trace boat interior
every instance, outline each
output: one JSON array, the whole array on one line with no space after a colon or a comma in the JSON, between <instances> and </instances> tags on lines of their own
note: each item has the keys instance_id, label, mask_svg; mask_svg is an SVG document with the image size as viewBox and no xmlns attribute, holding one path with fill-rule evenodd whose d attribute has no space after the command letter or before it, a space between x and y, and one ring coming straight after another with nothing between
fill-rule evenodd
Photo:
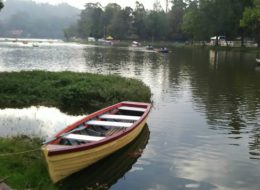
<instances>
[{"instance_id":1,"label":"boat interior","mask_svg":"<svg viewBox=\"0 0 260 190\"><path fill-rule=\"evenodd\" d=\"M102 140L107 137L114 135L132 126L134 122L138 121L146 110L146 108L136 107L122 106L108 111L82 123L70 131L66 133L62 134L56 144L63 145L79 145Z\"/></svg>"}]
</instances>

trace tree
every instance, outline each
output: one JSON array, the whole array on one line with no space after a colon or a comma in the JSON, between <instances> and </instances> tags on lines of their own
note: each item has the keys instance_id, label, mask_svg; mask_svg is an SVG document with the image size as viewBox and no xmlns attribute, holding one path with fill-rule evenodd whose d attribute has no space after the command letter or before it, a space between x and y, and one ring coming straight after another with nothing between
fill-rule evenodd
<instances>
[{"instance_id":1,"label":"tree","mask_svg":"<svg viewBox=\"0 0 260 190\"><path fill-rule=\"evenodd\" d=\"M185 14L183 18L183 27L182 25L183 30L189 34L191 38L199 40L205 40L212 36L219 36L223 35L230 39L239 36L243 34L241 30L239 22L242 16L243 11L246 7L251 5L252 0L219 0L215 1L207 0L199 0L197 1L190 1L188 6L185 11ZM216 43L218 46L218 41L216 37Z\"/></svg>"},{"instance_id":2,"label":"tree","mask_svg":"<svg viewBox=\"0 0 260 190\"><path fill-rule=\"evenodd\" d=\"M240 26L246 31L247 35L248 35L255 38L255 39L257 43L259 47L260 45L260 32L259 34L260 28L260 2L259 0L255 0L254 3L254 7L248 8L245 9L243 13L243 17L240 21Z\"/></svg>"},{"instance_id":3,"label":"tree","mask_svg":"<svg viewBox=\"0 0 260 190\"><path fill-rule=\"evenodd\" d=\"M203 26L206 22L201 11L199 7L199 2L196 0L194 1L190 1L183 17L183 21L182 28L183 32L185 32L192 40L206 40L210 37L209 36L207 33L207 27Z\"/></svg>"},{"instance_id":4,"label":"tree","mask_svg":"<svg viewBox=\"0 0 260 190\"><path fill-rule=\"evenodd\" d=\"M213 36L226 36L229 40L241 36L242 36L242 40L245 32L249 35L254 36L255 39L259 39L259 14L260 0L256 0L253 7L253 0L171 0L172 6L170 12L164 12L158 0L154 0L154 9L150 11L145 10L144 5L137 1L134 10L129 7L122 9L117 3L110 3L103 9L99 3L87 3L84 10L81 13L78 23L78 32L81 38L85 38L89 36L92 36L96 38L111 35L116 38L121 39L158 40L170 40L183 41L188 39L197 40L207 40ZM68 37L72 30L66 30L65 33ZM218 42L216 39L216 43L218 46Z\"/></svg>"},{"instance_id":5,"label":"tree","mask_svg":"<svg viewBox=\"0 0 260 190\"><path fill-rule=\"evenodd\" d=\"M88 3L85 5L85 9L81 12L80 19L78 22L79 34L82 38L86 38L90 36L93 37L98 38L102 37L104 32L103 31L104 24L103 19L103 11L100 4L98 3Z\"/></svg>"},{"instance_id":6,"label":"tree","mask_svg":"<svg viewBox=\"0 0 260 190\"><path fill-rule=\"evenodd\" d=\"M117 32L115 28L118 26L116 22L120 22L123 21L119 18L116 17L120 16L121 6L115 3L109 3L105 8L104 15L103 13L104 27L104 36L111 35L115 36L114 35L114 33L118 33Z\"/></svg>"},{"instance_id":7,"label":"tree","mask_svg":"<svg viewBox=\"0 0 260 190\"><path fill-rule=\"evenodd\" d=\"M136 34L139 39L144 39L146 36L145 20L146 12L144 8L144 6L143 4L138 2L139 1L136 1L136 5L135 9L133 13L133 33Z\"/></svg>"},{"instance_id":8,"label":"tree","mask_svg":"<svg viewBox=\"0 0 260 190\"><path fill-rule=\"evenodd\" d=\"M130 7L126 7L126 8L118 12L118 14L113 18L112 22L113 34L116 38L120 39L124 39L128 38L130 30L130 29L132 26L132 22L133 20L132 15L133 11Z\"/></svg>"},{"instance_id":9,"label":"tree","mask_svg":"<svg viewBox=\"0 0 260 190\"><path fill-rule=\"evenodd\" d=\"M187 5L183 0L173 0L172 3L172 8L168 15L169 16L170 34L171 35L170 37L175 40L183 40L184 38L182 30L183 18L185 11L185 9Z\"/></svg>"},{"instance_id":10,"label":"tree","mask_svg":"<svg viewBox=\"0 0 260 190\"><path fill-rule=\"evenodd\" d=\"M146 17L145 22L146 30L147 30L146 34L148 38L148 40L151 40L151 38L153 42L154 38L156 40L160 40L165 39L165 37L167 33L167 29L166 16L165 12L161 10L159 11L155 11L157 10L150 11L148 15Z\"/></svg>"},{"instance_id":11,"label":"tree","mask_svg":"<svg viewBox=\"0 0 260 190\"><path fill-rule=\"evenodd\" d=\"M4 5L1 0L0 1L0 11L4 6Z\"/></svg>"},{"instance_id":12,"label":"tree","mask_svg":"<svg viewBox=\"0 0 260 190\"><path fill-rule=\"evenodd\" d=\"M153 5L153 11L157 12L161 12L163 10L161 5L159 1L160 0L156 0Z\"/></svg>"}]
</instances>

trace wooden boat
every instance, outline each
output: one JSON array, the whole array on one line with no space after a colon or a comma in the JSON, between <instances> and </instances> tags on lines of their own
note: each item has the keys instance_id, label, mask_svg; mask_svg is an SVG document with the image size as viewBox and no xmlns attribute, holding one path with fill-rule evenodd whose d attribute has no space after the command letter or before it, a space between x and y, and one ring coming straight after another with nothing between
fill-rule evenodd
<instances>
[{"instance_id":1,"label":"wooden boat","mask_svg":"<svg viewBox=\"0 0 260 190\"><path fill-rule=\"evenodd\" d=\"M93 113L89 115L77 122L69 126L57 134L53 139L46 141L42 147L45 159L47 163L49 173L52 180L55 183L78 171L83 169L102 159L125 146L135 139L142 130L146 122L148 114L151 108L151 105L147 103L127 102L122 102Z\"/></svg>"},{"instance_id":2,"label":"wooden boat","mask_svg":"<svg viewBox=\"0 0 260 190\"><path fill-rule=\"evenodd\" d=\"M105 189L109 189L113 185L121 178L123 178L128 171L132 169L133 166L141 156L149 140L150 132L147 124L146 124L140 134L130 143L126 146L107 157L96 163L70 176L60 184L61 189L103 189L97 187L105 185Z\"/></svg>"}]
</instances>

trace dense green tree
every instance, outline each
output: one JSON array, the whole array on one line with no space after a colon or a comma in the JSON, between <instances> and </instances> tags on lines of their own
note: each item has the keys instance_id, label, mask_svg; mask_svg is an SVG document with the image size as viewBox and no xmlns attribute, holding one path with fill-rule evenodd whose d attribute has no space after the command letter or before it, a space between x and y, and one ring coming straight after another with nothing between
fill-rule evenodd
<instances>
[{"instance_id":1,"label":"dense green tree","mask_svg":"<svg viewBox=\"0 0 260 190\"><path fill-rule=\"evenodd\" d=\"M119 15L120 17L121 7L121 6L115 3L109 3L105 8L103 16L104 28L104 36L112 35L113 36L118 36L117 34L120 32L116 31L120 27L122 20L121 18L117 18ZM120 23L117 23L118 22Z\"/></svg>"},{"instance_id":2,"label":"dense green tree","mask_svg":"<svg viewBox=\"0 0 260 190\"><path fill-rule=\"evenodd\" d=\"M216 9L215 12L217 16L215 18L217 22L216 21L217 24L213 32L217 35L224 35L228 38L236 37L237 36L241 35L239 28L240 28L239 21L242 17L243 11L244 10L246 6L250 6L251 2L251 0L239 0L241 1L235 0L219 0L214 3L213 7Z\"/></svg>"},{"instance_id":3,"label":"dense green tree","mask_svg":"<svg viewBox=\"0 0 260 190\"><path fill-rule=\"evenodd\" d=\"M146 33L147 37L145 37L149 40L165 40L167 37L167 30L168 24L166 14L163 9L159 1L155 1L154 5L153 6L153 10L148 12L147 13L145 19Z\"/></svg>"},{"instance_id":4,"label":"dense green tree","mask_svg":"<svg viewBox=\"0 0 260 190\"><path fill-rule=\"evenodd\" d=\"M88 3L85 5L85 9L81 12L80 19L78 22L79 28L79 34L82 38L86 38L90 36L92 37L99 38L103 36L103 11L100 4L98 3Z\"/></svg>"},{"instance_id":5,"label":"dense green tree","mask_svg":"<svg viewBox=\"0 0 260 190\"><path fill-rule=\"evenodd\" d=\"M202 12L199 8L199 2L196 0L194 1L190 1L183 18L183 22L182 26L183 32L185 32L189 37L192 41L195 40L206 40L209 38L208 29L203 25L206 23L205 16L204 18Z\"/></svg>"},{"instance_id":6,"label":"dense green tree","mask_svg":"<svg viewBox=\"0 0 260 190\"><path fill-rule=\"evenodd\" d=\"M137 1L134 10L129 7L122 9L117 3L109 3L104 9L97 3L88 3L82 12L78 24L78 29L80 37L85 38L89 36L100 37L111 35L118 39L160 40L168 40L183 41L188 39L195 40L209 40L211 36L219 36L223 35L227 37L227 39L233 39L239 36L250 35L258 39L259 31L258 24L259 26L258 9L257 4L260 0L255 0L255 6L252 5L253 0L171 0L172 6L168 12L164 12L158 0L154 2L154 10L146 10L143 4ZM70 35L71 30L66 30L66 35Z\"/></svg>"},{"instance_id":7,"label":"dense green tree","mask_svg":"<svg viewBox=\"0 0 260 190\"><path fill-rule=\"evenodd\" d=\"M4 6L4 5L1 0L0 1L0 11Z\"/></svg>"},{"instance_id":8,"label":"dense green tree","mask_svg":"<svg viewBox=\"0 0 260 190\"><path fill-rule=\"evenodd\" d=\"M165 38L167 33L167 29L166 16L165 12L161 10L162 11L158 11L152 10L154 11L150 11L148 15L146 16L145 20L145 24L147 32L146 33L148 40L164 40L167 38Z\"/></svg>"},{"instance_id":9,"label":"dense green tree","mask_svg":"<svg viewBox=\"0 0 260 190\"><path fill-rule=\"evenodd\" d=\"M145 39L146 35L145 20L146 12L143 4L138 2L139 1L136 1L136 5L135 9L133 13L133 28L134 32L139 39Z\"/></svg>"},{"instance_id":10,"label":"dense green tree","mask_svg":"<svg viewBox=\"0 0 260 190\"><path fill-rule=\"evenodd\" d=\"M191 38L198 40L205 40L210 38L210 36L218 36L223 35L230 39L234 38L238 36L242 36L243 32L240 27L239 20L241 19L243 11L246 7L251 6L252 2L251 0L220 0L216 1L208 0L200 0L198 1L190 1L185 13L183 21L183 30L189 34ZM218 44L218 41L215 43Z\"/></svg>"},{"instance_id":11,"label":"dense green tree","mask_svg":"<svg viewBox=\"0 0 260 190\"><path fill-rule=\"evenodd\" d=\"M130 29L132 24L132 14L133 10L129 7L127 7L124 9L119 11L113 18L111 22L111 33L115 38L120 39L124 39L128 38Z\"/></svg>"},{"instance_id":12,"label":"dense green tree","mask_svg":"<svg viewBox=\"0 0 260 190\"><path fill-rule=\"evenodd\" d=\"M248 36L255 38L255 39L258 44L259 47L260 43L260 32L259 34L260 28L260 0L255 0L254 2L254 6L249 8L246 8L243 13L243 17L240 21L240 26L244 29Z\"/></svg>"},{"instance_id":13,"label":"dense green tree","mask_svg":"<svg viewBox=\"0 0 260 190\"><path fill-rule=\"evenodd\" d=\"M169 27L170 33L170 38L172 38L174 40L183 40L184 38L184 36L182 30L183 18L185 13L185 9L187 5L184 1L185 0L172 0L172 7L169 13L168 14Z\"/></svg>"}]
</instances>

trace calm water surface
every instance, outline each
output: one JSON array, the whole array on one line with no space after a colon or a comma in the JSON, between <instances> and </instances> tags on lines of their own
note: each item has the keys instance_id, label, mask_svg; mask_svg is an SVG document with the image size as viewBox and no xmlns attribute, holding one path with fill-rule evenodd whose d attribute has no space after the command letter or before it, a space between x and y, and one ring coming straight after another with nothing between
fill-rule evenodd
<instances>
[{"instance_id":1,"label":"calm water surface","mask_svg":"<svg viewBox=\"0 0 260 190\"><path fill-rule=\"evenodd\" d=\"M93 186L98 183L106 189L120 190L122 189L129 190L137 189L148 190L196 189L203 190L213 189L228 190L242 189L255 190L260 190L260 67L255 64L255 53L216 51L211 51L204 49L174 49L172 53L166 55L150 52L145 52L140 49L87 46L72 44L61 44L43 45L37 48L19 46L5 43L0 45L0 71L38 70L87 72L107 74L115 74L140 79L152 89L154 106L149 117L148 126L138 140L116 154L91 168L77 174L62 185L62 189L73 189L69 184L78 184L77 189ZM41 134L42 137L51 135L68 123L76 120L81 116L69 116L59 112L56 108L33 107L24 109L8 109L0 110L0 136L13 135L18 133ZM47 112L52 113L48 117L44 117Z\"/></svg>"}]
</instances>

